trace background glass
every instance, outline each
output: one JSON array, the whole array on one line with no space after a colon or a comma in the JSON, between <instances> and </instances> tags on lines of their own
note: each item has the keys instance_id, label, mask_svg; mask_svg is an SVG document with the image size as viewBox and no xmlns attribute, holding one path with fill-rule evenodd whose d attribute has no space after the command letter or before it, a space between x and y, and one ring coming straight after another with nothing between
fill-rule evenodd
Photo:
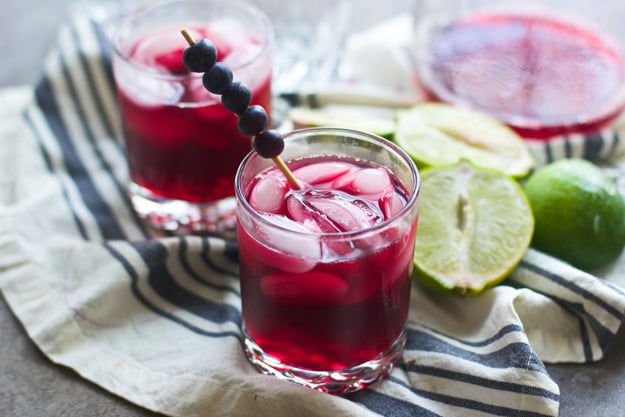
<instances>
[{"instance_id":1,"label":"background glass","mask_svg":"<svg viewBox=\"0 0 625 417\"><path fill-rule=\"evenodd\" d=\"M500 0L418 0L416 15L417 36L414 51L420 80L432 98L471 108L488 113L511 126L526 138L544 139L567 134L592 134L610 125L620 114L625 106L625 70L624 52L625 29L618 17L623 5L615 0L600 3L537 0L525 2Z\"/></svg>"},{"instance_id":2,"label":"background glass","mask_svg":"<svg viewBox=\"0 0 625 417\"><path fill-rule=\"evenodd\" d=\"M206 37L216 44L219 54L218 60L225 62L234 72L234 80L244 82L252 90L254 104L260 104L271 113L271 82L273 29L265 14L248 3L225 0L180 0L159 3L135 12L123 20L114 39L113 65L121 112L126 151L131 180L129 190L135 210L154 228L176 233L216 233L232 237L234 229L234 178L238 165L251 148L251 139L238 131L235 116L221 105L220 97L207 92L202 85L202 73L188 73L182 63L182 52L187 45L180 33L181 28L187 28L195 39Z\"/></svg>"},{"instance_id":3,"label":"background glass","mask_svg":"<svg viewBox=\"0 0 625 417\"><path fill-rule=\"evenodd\" d=\"M265 11L271 20L275 31L276 43L276 53L274 59L274 90L279 93L288 93L317 91L326 87L333 79L349 29L353 8L353 0L319 0L315 2L260 0L255 0L256 4Z\"/></svg>"},{"instance_id":4,"label":"background glass","mask_svg":"<svg viewBox=\"0 0 625 417\"><path fill-rule=\"evenodd\" d=\"M243 162L236 177L238 233L242 310L246 352L250 360L259 370L321 391L339 394L363 388L387 374L402 353L405 339L403 331L408 312L412 265L416 228L419 179L415 165L406 154L390 142L376 136L352 130L333 128L317 128L291 132L286 137L282 159L289 162L304 157L323 156L325 161L359 160L366 166L374 164L388 168L405 187L406 204L384 221L375 225L346 232L316 233L288 228L275 217L271 220L254 209L246 196L255 176L273 164L252 152ZM329 172L312 166L322 175Z\"/></svg>"}]
</instances>

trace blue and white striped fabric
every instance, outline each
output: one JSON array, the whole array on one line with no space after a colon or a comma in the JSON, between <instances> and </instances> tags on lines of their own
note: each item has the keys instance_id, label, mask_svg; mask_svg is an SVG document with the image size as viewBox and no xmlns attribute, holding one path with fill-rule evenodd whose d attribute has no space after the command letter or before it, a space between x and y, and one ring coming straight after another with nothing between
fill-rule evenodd
<instances>
[{"instance_id":1,"label":"blue and white striped fabric","mask_svg":"<svg viewBox=\"0 0 625 417\"><path fill-rule=\"evenodd\" d=\"M468 299L413 289L408 327L408 340L403 360L387 379L361 392L342 397L326 395L258 373L247 363L241 344L241 322L236 243L212 237L152 237L134 215L123 188L127 178L106 39L92 21L78 17L60 31L59 48L50 55L42 81L24 101L8 91L1 95L0 161L5 167L0 187L0 289L31 338L52 361L69 367L102 388L154 411L174 416L409 416L558 416L559 388L546 371L544 363L597 361L608 349L625 315L625 294L620 288L530 249L505 284Z\"/></svg>"}]
</instances>

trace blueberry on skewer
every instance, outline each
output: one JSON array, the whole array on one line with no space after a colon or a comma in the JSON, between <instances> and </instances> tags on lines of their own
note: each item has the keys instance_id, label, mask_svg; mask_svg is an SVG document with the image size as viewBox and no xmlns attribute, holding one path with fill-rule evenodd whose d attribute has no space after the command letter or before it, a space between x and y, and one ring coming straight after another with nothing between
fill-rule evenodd
<instances>
[{"instance_id":1,"label":"blueberry on skewer","mask_svg":"<svg viewBox=\"0 0 625 417\"><path fill-rule=\"evenodd\" d=\"M213 43L205 39L195 42L186 29L182 29L181 33L189 45L183 53L183 61L188 70L195 72L204 72L202 79L205 89L212 93L222 95L221 101L224 106L238 116L238 128L244 135L253 136L253 148L261 157L271 158L295 190L300 188L299 183L279 155L284 150L284 140L281 134L275 130L265 130L268 123L268 117L264 107L257 105L250 105L252 96L248 87L239 82L233 82L233 73L227 65L221 62L216 62L217 56L217 51Z\"/></svg>"},{"instance_id":2,"label":"blueberry on skewer","mask_svg":"<svg viewBox=\"0 0 625 417\"><path fill-rule=\"evenodd\" d=\"M205 39L201 39L191 45L183 51L183 61L188 71L201 73L209 70L214 65L217 60L217 50L214 44L209 40Z\"/></svg>"},{"instance_id":3,"label":"blueberry on skewer","mask_svg":"<svg viewBox=\"0 0 625 417\"><path fill-rule=\"evenodd\" d=\"M274 158L281 154L284 148L284 141L282 135L277 130L266 130L254 136L253 143L254 150L262 157L267 158Z\"/></svg>"},{"instance_id":4,"label":"blueberry on skewer","mask_svg":"<svg viewBox=\"0 0 625 417\"><path fill-rule=\"evenodd\" d=\"M222 94L231 86L233 79L233 74L230 68L222 62L216 62L212 67L205 72L202 79L204 87L209 91L215 94Z\"/></svg>"},{"instance_id":5,"label":"blueberry on skewer","mask_svg":"<svg viewBox=\"0 0 625 417\"><path fill-rule=\"evenodd\" d=\"M240 116L247 109L251 102L251 91L243 84L239 82L233 82L227 90L222 95L221 102L227 109Z\"/></svg>"},{"instance_id":6,"label":"blueberry on skewer","mask_svg":"<svg viewBox=\"0 0 625 417\"><path fill-rule=\"evenodd\" d=\"M248 107L244 112L240 114L237 124L240 131L245 135L254 136L262 132L266 128L268 120L267 114L262 106L256 105Z\"/></svg>"}]
</instances>

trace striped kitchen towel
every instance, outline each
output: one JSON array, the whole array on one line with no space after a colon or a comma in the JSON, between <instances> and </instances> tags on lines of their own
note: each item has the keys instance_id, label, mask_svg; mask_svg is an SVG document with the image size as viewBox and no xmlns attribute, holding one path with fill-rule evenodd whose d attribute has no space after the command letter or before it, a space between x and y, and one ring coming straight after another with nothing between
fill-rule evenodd
<instances>
[{"instance_id":1,"label":"striped kitchen towel","mask_svg":"<svg viewBox=\"0 0 625 417\"><path fill-rule=\"evenodd\" d=\"M0 162L4 168L0 186L0 287L11 309L42 352L54 362L71 368L100 387L149 409L172 416L310 417L315 416L558 416L560 389L546 370L545 363L569 362L588 363L603 358L625 316L625 294L618 285L594 277L531 249L506 282L476 297L466 298L430 293L415 285L412 294L404 358L388 378L360 392L341 397L324 394L257 373L246 360L242 347L240 300L236 243L214 237L157 237L150 235L134 214L124 190L127 177L106 37L93 21L78 16L61 29L57 49L49 56L42 79L33 91L5 91L0 96Z\"/></svg>"}]
</instances>

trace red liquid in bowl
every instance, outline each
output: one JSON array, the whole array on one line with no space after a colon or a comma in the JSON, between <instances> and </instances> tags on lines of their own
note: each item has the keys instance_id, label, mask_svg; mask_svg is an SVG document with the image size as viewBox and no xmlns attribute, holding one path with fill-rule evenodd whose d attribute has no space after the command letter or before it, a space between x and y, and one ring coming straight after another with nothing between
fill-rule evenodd
<instances>
[{"instance_id":1,"label":"red liquid in bowl","mask_svg":"<svg viewBox=\"0 0 625 417\"><path fill-rule=\"evenodd\" d=\"M435 29L423 47L425 52L421 59L421 74L424 86L434 99L467 106L492 115L509 125L524 137L542 139L564 134L595 132L606 126L620 114L625 104L624 98L625 76L623 58L615 46L604 37L588 28L566 21L541 15L483 13L467 16Z\"/></svg>"}]
</instances>

